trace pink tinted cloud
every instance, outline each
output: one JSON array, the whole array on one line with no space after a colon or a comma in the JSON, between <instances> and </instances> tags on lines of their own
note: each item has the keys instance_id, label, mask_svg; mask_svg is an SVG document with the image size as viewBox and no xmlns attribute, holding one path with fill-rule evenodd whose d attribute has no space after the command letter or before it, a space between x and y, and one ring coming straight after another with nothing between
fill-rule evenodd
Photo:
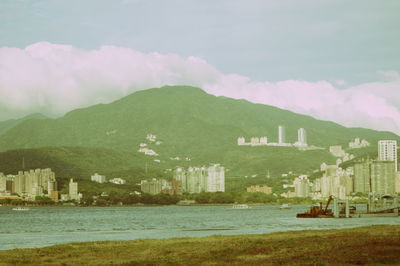
<instances>
[{"instance_id":1,"label":"pink tinted cloud","mask_svg":"<svg viewBox=\"0 0 400 266\"><path fill-rule=\"evenodd\" d=\"M328 81L311 82L299 80L288 80L277 82L258 82L237 74L224 74L198 56L184 58L174 54L144 53L128 48L112 46L103 46L95 50L83 50L67 45L60 45L43 42L30 45L24 49L12 48L0 48L0 109L31 113L43 109L49 114L60 115L72 109L99 103L107 103L138 90L167 85L188 85L199 86L211 94L246 99L252 102L266 104L313 116L319 119L330 120L348 126L366 127L381 130L389 130L400 134L400 73L395 71L381 72L383 80L340 89ZM346 85L344 81L334 83L340 86Z\"/></svg>"}]
</instances>

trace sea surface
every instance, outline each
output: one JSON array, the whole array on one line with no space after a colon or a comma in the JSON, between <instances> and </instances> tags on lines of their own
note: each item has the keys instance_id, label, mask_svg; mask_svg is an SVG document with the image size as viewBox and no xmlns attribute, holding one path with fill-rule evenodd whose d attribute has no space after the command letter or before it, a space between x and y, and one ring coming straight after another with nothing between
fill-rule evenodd
<instances>
[{"instance_id":1,"label":"sea surface","mask_svg":"<svg viewBox=\"0 0 400 266\"><path fill-rule=\"evenodd\" d=\"M0 207L0 250L20 248L27 248L40 247L71 242L117 240L151 239L221 235L254 234L293 230L328 229L334 229L383 224L400 224L400 217L352 218L344 218L306 219L296 218L296 213L305 211L308 206L294 206L288 210L280 210L278 206L252 206L248 209L234 209L230 206L168 206L146 207L31 207L29 211L13 211L11 207Z\"/></svg>"}]
</instances>

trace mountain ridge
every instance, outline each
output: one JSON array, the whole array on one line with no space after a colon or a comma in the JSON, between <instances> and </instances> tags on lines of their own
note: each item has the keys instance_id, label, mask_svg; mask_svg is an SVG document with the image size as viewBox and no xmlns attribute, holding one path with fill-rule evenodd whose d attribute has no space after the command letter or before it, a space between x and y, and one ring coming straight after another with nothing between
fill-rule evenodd
<instances>
[{"instance_id":1,"label":"mountain ridge","mask_svg":"<svg viewBox=\"0 0 400 266\"><path fill-rule=\"evenodd\" d=\"M285 125L287 140L292 143L297 140L297 128L306 128L309 144L324 147L332 145L345 145L356 137L367 139L374 147L379 139L400 139L394 133L361 128L348 128L333 122L318 120L312 117L271 106L219 96L210 95L199 88L187 86L167 86L135 92L109 104L100 104L71 111L58 119L28 120L10 129L0 137L0 151L55 146L76 146L92 148L107 148L129 152L137 152L141 143L146 143L160 155L154 157L141 154L148 161L161 160L159 167L173 167L179 165L199 165L213 162L226 164L237 176L249 172L260 175L270 169L274 174L288 170L307 171L317 168L321 160L332 163L335 159L327 150L313 151L299 151L294 148L272 147L249 147L237 146L237 138L242 136L247 138L267 136L269 142L277 142L277 125ZM157 145L146 141L147 134L154 134L161 143ZM171 157L191 158L190 163L179 161L171 163Z\"/></svg>"}]
</instances>

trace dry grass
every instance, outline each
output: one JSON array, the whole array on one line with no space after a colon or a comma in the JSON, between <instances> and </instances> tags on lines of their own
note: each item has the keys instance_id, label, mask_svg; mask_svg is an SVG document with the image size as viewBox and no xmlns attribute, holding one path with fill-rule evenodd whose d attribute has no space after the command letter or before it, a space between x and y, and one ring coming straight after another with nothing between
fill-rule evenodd
<instances>
[{"instance_id":1,"label":"dry grass","mask_svg":"<svg viewBox=\"0 0 400 266\"><path fill-rule=\"evenodd\" d=\"M218 265L226 264L235 265L328 265L371 264L375 265L386 264L395 264L400 265L400 226L370 226L352 229L320 231L306 231L286 232L256 235L216 236L200 238L188 238L157 240L140 240L117 242L98 242L66 244L43 248L33 249L18 249L0 252L0 265L24 265L28 264L45 265L80 265L97 264L108 265L112 264L125 265Z\"/></svg>"}]
</instances>

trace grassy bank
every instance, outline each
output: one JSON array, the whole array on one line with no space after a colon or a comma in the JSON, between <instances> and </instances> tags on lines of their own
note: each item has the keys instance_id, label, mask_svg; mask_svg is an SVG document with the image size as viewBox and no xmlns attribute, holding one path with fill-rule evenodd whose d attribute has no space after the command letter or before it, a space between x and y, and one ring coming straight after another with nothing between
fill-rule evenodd
<instances>
[{"instance_id":1,"label":"grassy bank","mask_svg":"<svg viewBox=\"0 0 400 266\"><path fill-rule=\"evenodd\" d=\"M216 265L227 264L231 265L278 264L309 264L332 265L367 264L400 264L400 226L387 226L373 226L350 229L319 231L301 231L254 235L220 236L158 240L141 240L118 242L99 242L66 244L43 248L33 249L19 249L0 252L0 265L16 264L23 265L29 264L52 265L103 264L148 265L160 264L181 265Z\"/></svg>"}]
</instances>

